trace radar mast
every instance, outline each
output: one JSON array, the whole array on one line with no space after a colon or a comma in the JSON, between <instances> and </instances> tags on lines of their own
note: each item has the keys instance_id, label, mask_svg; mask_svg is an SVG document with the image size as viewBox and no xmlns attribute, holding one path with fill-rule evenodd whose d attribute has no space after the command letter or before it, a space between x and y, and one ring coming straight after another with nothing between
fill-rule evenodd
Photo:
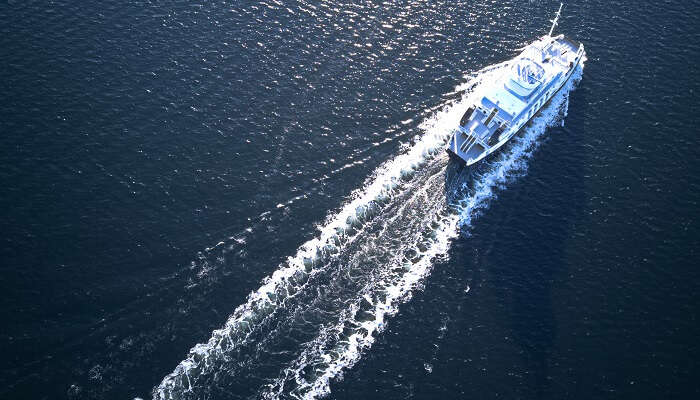
<instances>
[{"instance_id":1,"label":"radar mast","mask_svg":"<svg viewBox=\"0 0 700 400\"><path fill-rule=\"evenodd\" d=\"M560 5L559 9L556 14L554 19L550 21L553 23L550 29L548 36L552 36L553 31L555 27L558 23L558 19L561 13L562 7L563 7L563 3L560 3Z\"/></svg>"}]
</instances>

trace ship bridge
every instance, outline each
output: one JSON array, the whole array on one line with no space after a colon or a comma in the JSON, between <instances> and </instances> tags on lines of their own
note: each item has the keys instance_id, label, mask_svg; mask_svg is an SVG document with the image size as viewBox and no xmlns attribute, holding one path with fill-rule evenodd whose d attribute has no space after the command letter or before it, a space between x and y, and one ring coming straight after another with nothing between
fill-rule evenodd
<instances>
[{"instance_id":1,"label":"ship bridge","mask_svg":"<svg viewBox=\"0 0 700 400\"><path fill-rule=\"evenodd\" d=\"M510 78L506 81L505 85L507 89L516 95L524 99L531 95L542 83L542 79L544 76L544 69L541 65L529 58L521 58L512 68Z\"/></svg>"}]
</instances>

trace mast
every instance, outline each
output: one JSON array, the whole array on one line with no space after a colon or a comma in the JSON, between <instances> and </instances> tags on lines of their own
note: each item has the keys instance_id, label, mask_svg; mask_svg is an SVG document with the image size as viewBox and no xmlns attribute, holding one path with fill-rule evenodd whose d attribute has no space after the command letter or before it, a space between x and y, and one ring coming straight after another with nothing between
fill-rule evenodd
<instances>
[{"instance_id":1,"label":"mast","mask_svg":"<svg viewBox=\"0 0 700 400\"><path fill-rule=\"evenodd\" d=\"M558 19L560 15L563 5L563 3L560 3L560 5L559 9L556 14L554 19L550 21L553 23L550 29L548 36L552 37L551 36L555 27L558 23Z\"/></svg>"}]
</instances>

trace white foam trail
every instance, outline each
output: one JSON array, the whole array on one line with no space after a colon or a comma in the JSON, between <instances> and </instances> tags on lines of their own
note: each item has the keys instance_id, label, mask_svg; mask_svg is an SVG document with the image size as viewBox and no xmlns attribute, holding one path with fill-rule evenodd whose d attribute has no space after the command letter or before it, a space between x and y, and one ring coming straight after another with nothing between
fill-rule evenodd
<instances>
[{"instance_id":1,"label":"white foam trail","mask_svg":"<svg viewBox=\"0 0 700 400\"><path fill-rule=\"evenodd\" d=\"M263 280L262 286L247 297L247 301L236 309L222 328L214 331L208 342L195 345L184 360L180 362L173 372L167 375L153 393L153 397L159 399L169 399L179 391L189 391L201 375L215 371L218 362L226 362L226 355L245 341L249 334L285 303L286 299L303 290L311 275L316 273L325 266L327 261L354 239L368 221L398 193L402 191L405 182L411 179L417 169L422 167L437 154L442 152L445 144L461 115L462 109L458 104L453 104L442 111L443 118L438 121L433 118L421 126L427 132L404 153L385 163L369 178L364 188L352 194L350 199L338 213L330 215L317 237L307 242L271 275ZM475 74L465 83L460 86L461 90L478 89L483 81L493 79L496 67L492 66Z\"/></svg>"},{"instance_id":2,"label":"white foam trail","mask_svg":"<svg viewBox=\"0 0 700 400\"><path fill-rule=\"evenodd\" d=\"M457 203L456 210L440 221L425 251L421 252L420 257L398 280L387 282L383 280L378 282L374 292L383 295L372 298L363 293L342 315L336 324L324 327L316 339L308 344L300 356L282 373L282 377L268 387L263 397L269 399L280 398L286 380L293 379L298 385L291 396L306 399L315 399L330 394L330 381L334 378L340 378L344 370L353 366L360 358L363 352L373 344L376 334L384 330L387 318L397 313L399 304L406 301L430 272L434 257L447 254L451 240L457 235L460 227L468 229L474 220L496 195L496 191L504 188L505 184L526 172L528 160L538 146L538 140L548 128L562 122L568 110L568 95L582 76L582 64L546 109L542 110L529 126L525 128L523 136L514 138L511 147L502 151L483 174L476 178L474 187L469 195ZM373 307L374 320L358 320L359 305L363 298ZM314 375L312 382L306 380L303 372L309 365L313 365ZM438 115L430 126L440 126L442 118L450 119L448 115ZM342 332L349 327L353 327L353 333L345 338ZM328 341L337 343L329 350Z\"/></svg>"}]
</instances>

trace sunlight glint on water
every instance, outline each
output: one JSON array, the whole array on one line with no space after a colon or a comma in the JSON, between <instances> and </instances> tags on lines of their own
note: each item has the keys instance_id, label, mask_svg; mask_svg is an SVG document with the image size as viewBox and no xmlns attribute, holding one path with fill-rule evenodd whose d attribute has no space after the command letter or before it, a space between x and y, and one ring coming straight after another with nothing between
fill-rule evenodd
<instances>
[{"instance_id":1,"label":"sunlight glint on water","mask_svg":"<svg viewBox=\"0 0 700 400\"><path fill-rule=\"evenodd\" d=\"M478 97L483 84L499 76L507 66L507 62L484 68L470 77L467 82L457 87L455 92L465 92L461 100L449 104L420 125L426 134L406 152L380 166L363 188L354 193L341 211L328 217L318 236L301 246L295 255L264 281L261 287L249 295L247 301L236 309L223 328L215 330L207 343L197 344L186 358L154 390L154 398L165 399L188 397L203 375L214 373L229 361L227 355L248 340L249 333L278 310L289 299L306 289L311 276L322 271L328 262L363 233L363 227L392 202L397 195L411 188L413 175L430 162L444 162L443 148L466 105ZM300 356L282 372L278 380L264 389L264 398L279 398L283 393L285 381L292 380L297 384L292 397L317 398L329 393L330 380L341 375L343 370L351 367L374 342L376 334L384 329L387 317L397 312L399 303L410 298L412 292L430 272L433 257L446 254L451 239L457 235L459 227L468 228L472 221L493 197L496 189L503 188L507 181L525 172L527 160L537 146L537 140L547 128L559 122L561 111L565 113L569 92L581 75L582 65L562 90L520 136L513 139L513 143L492 159L483 175L476 178L472 188L461 188L467 195L448 211L444 203L435 200L428 220L438 221L428 240L418 244L419 238L412 244L425 248L411 266L378 282L370 282L368 289L372 296L368 300L365 293L357 293L357 297L337 320L321 327L316 340L306 344ZM363 298L372 305L372 319L359 322L355 319L360 311L360 304ZM316 373L310 382L299 374L309 363L315 364ZM344 337L337 333L350 326L353 333ZM330 345L336 347L330 352L324 350ZM402 263L398 257L394 262Z\"/></svg>"}]
</instances>

